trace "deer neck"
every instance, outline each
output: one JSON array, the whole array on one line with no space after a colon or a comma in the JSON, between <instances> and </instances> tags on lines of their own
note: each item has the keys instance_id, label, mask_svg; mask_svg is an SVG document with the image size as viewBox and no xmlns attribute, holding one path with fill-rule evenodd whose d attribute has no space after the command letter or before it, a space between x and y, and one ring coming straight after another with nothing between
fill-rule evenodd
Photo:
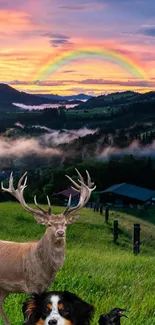
<instances>
[{"instance_id":1,"label":"deer neck","mask_svg":"<svg viewBox=\"0 0 155 325\"><path fill-rule=\"evenodd\" d=\"M47 228L46 231L43 236L38 243L36 250L37 257L40 260L41 264L50 269L50 270L57 271L63 264L65 256L65 246L66 242L65 237L61 238L56 237L54 232L51 228Z\"/></svg>"}]
</instances>

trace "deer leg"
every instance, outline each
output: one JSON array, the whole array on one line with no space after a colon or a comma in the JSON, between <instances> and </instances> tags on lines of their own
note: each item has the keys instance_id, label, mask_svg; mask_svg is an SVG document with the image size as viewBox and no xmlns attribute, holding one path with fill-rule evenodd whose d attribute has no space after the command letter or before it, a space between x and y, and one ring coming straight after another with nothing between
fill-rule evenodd
<instances>
[{"instance_id":1,"label":"deer leg","mask_svg":"<svg viewBox=\"0 0 155 325\"><path fill-rule=\"evenodd\" d=\"M4 301L8 294L9 293L4 293L0 292L0 315L5 325L11 325L6 316L3 310L2 305L3 301Z\"/></svg>"}]
</instances>

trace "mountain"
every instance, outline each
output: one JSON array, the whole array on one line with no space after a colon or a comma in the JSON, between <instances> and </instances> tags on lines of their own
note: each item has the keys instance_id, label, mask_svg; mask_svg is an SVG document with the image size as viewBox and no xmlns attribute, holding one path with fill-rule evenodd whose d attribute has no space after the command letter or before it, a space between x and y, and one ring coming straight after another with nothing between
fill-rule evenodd
<instances>
[{"instance_id":1,"label":"mountain","mask_svg":"<svg viewBox=\"0 0 155 325\"><path fill-rule=\"evenodd\" d=\"M21 92L6 84L0 83L0 109L10 108L18 109L11 103L17 102L15 103L21 103L27 105L38 105L48 103L57 103L60 101L52 99L48 99L42 98L36 95L29 94L24 92Z\"/></svg>"},{"instance_id":2,"label":"mountain","mask_svg":"<svg viewBox=\"0 0 155 325\"><path fill-rule=\"evenodd\" d=\"M81 93L77 95L63 96L62 96L55 94L57 95L53 94L37 94L37 96L38 96L50 99L61 100L87 100L91 98L92 96L87 95L82 93Z\"/></svg>"}]
</instances>

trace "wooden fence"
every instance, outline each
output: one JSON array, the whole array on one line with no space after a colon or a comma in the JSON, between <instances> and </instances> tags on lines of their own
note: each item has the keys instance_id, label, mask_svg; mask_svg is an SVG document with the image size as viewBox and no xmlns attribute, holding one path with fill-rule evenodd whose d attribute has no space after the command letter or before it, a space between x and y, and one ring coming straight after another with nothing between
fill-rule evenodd
<instances>
[{"instance_id":1,"label":"wooden fence","mask_svg":"<svg viewBox=\"0 0 155 325\"><path fill-rule=\"evenodd\" d=\"M140 229L141 231L140 225L139 223L135 223L134 225L133 223L133 253L136 255L140 253ZM105 219L105 222L108 223L109 221L109 207L103 207L103 204L95 203L97 202L93 203L92 202L86 205L88 206L85 207L91 208L95 211L93 212L99 212L101 216L102 215L103 215ZM113 241L116 245L118 243L119 235L120 234L119 229L119 224L118 220L114 220L113 225Z\"/></svg>"}]
</instances>

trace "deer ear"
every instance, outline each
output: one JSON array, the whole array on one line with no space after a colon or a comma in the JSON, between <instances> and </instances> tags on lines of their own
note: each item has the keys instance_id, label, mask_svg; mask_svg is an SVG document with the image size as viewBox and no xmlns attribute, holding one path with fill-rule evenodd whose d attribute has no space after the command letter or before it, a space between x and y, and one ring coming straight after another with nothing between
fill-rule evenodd
<instances>
[{"instance_id":1,"label":"deer ear","mask_svg":"<svg viewBox=\"0 0 155 325\"><path fill-rule=\"evenodd\" d=\"M46 227L48 223L48 219L45 217L47 216L43 217L39 215L35 214L34 217L38 224L45 225Z\"/></svg>"},{"instance_id":2,"label":"deer ear","mask_svg":"<svg viewBox=\"0 0 155 325\"><path fill-rule=\"evenodd\" d=\"M67 224L71 224L75 222L79 217L81 215L72 215L74 216L67 217Z\"/></svg>"}]
</instances>

